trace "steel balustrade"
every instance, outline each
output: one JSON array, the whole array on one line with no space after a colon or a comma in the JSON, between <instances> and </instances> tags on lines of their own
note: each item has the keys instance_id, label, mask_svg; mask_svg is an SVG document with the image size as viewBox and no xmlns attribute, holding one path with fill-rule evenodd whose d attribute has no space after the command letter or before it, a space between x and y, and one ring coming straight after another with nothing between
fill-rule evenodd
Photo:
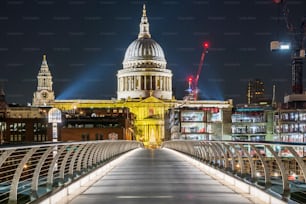
<instances>
[{"instance_id":1,"label":"steel balustrade","mask_svg":"<svg viewBox=\"0 0 306 204\"><path fill-rule=\"evenodd\" d=\"M143 147L143 144L135 141L88 141L84 142L58 143L28 145L24 146L0 147L0 203L8 203L12 204L19 203L28 203L59 189L64 185L68 185L87 173L102 166L108 161L114 157L136 148Z\"/></svg>"},{"instance_id":2,"label":"steel balustrade","mask_svg":"<svg viewBox=\"0 0 306 204\"><path fill-rule=\"evenodd\" d=\"M305 160L306 162L306 143L262 142L226 141L192 141L176 140L174 141L163 142L162 147L172 149L189 155L219 170L242 180L248 183L268 192L275 192L282 196L283 201L289 199L304 203L306 202L306 186L305 182L306 168Z\"/></svg>"}]
</instances>

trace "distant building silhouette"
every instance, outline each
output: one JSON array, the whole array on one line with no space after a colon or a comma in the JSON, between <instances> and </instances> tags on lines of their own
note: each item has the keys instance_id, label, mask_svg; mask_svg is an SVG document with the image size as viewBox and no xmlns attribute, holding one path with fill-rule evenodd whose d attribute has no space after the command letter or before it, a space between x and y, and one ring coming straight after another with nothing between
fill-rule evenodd
<instances>
[{"instance_id":1,"label":"distant building silhouette","mask_svg":"<svg viewBox=\"0 0 306 204\"><path fill-rule=\"evenodd\" d=\"M247 99L247 103L250 104L259 103L263 100L265 100L264 87L264 82L259 79L253 79L255 80L251 80L248 82L247 91L247 95L246 93Z\"/></svg>"}]
</instances>

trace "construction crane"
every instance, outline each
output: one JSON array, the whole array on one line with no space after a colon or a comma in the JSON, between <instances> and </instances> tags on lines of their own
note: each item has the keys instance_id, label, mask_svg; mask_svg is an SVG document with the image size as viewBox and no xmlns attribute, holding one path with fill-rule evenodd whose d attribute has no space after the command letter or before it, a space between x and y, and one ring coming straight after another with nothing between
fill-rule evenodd
<instances>
[{"instance_id":1,"label":"construction crane","mask_svg":"<svg viewBox=\"0 0 306 204\"><path fill-rule=\"evenodd\" d=\"M204 42L202 45L203 49L201 56L200 62L198 67L197 72L195 77L192 77L192 76L188 78L188 87L187 91L189 94L186 99L191 100L198 100L198 95L199 91L198 84L200 75L202 71L202 69L204 62L205 57L208 52L209 44L208 42Z\"/></svg>"},{"instance_id":2,"label":"construction crane","mask_svg":"<svg viewBox=\"0 0 306 204\"><path fill-rule=\"evenodd\" d=\"M288 31L293 34L293 39L291 48L292 52L291 58L292 72L292 93L295 94L302 94L303 92L303 61L305 58L305 44L304 46L306 39L306 19L305 17L303 18L299 27L295 26L292 21L290 17L290 11L288 7L287 6L287 1L285 0L273 0L274 3L278 4L282 4L283 8L282 10ZM271 51L276 50L283 49L283 47L288 48L290 48L285 46L280 42L278 41L272 41L271 44Z\"/></svg>"}]
</instances>

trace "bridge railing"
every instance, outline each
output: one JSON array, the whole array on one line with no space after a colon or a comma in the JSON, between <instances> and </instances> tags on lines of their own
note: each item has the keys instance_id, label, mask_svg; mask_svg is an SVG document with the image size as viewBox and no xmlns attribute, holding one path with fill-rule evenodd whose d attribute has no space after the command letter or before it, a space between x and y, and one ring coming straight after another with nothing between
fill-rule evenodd
<instances>
[{"instance_id":1,"label":"bridge railing","mask_svg":"<svg viewBox=\"0 0 306 204\"><path fill-rule=\"evenodd\" d=\"M268 192L274 192L280 194L285 201L289 199L306 204L306 186L305 182L306 168L305 159L306 143L287 143L265 142L253 142L231 141L186 141L178 140L176 141L168 141L163 143L162 146L168 148L187 154L200 160L209 165L259 188Z\"/></svg>"},{"instance_id":2,"label":"bridge railing","mask_svg":"<svg viewBox=\"0 0 306 204\"><path fill-rule=\"evenodd\" d=\"M70 183L88 173L102 166L108 161L117 156L135 148L142 147L142 143L134 141L88 141L84 142L60 143L40 144L21 146L0 147L0 203L27 203L35 200L61 187Z\"/></svg>"}]
</instances>

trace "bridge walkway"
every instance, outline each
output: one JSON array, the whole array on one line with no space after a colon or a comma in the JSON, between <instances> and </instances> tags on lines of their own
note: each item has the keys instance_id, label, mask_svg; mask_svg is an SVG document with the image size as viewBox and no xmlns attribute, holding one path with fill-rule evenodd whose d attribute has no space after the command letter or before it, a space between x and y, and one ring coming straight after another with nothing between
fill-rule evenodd
<instances>
[{"instance_id":1,"label":"bridge walkway","mask_svg":"<svg viewBox=\"0 0 306 204\"><path fill-rule=\"evenodd\" d=\"M70 204L87 204L106 203L117 204L121 203L128 204L135 204L139 203L146 204L161 204L165 203L170 204L194 204L198 203L205 204L242 204L255 203L248 198L235 192L228 187L223 185L178 156L169 150L163 149L141 149L136 151L129 157L117 166L110 172L97 182L72 200Z\"/></svg>"}]
</instances>

